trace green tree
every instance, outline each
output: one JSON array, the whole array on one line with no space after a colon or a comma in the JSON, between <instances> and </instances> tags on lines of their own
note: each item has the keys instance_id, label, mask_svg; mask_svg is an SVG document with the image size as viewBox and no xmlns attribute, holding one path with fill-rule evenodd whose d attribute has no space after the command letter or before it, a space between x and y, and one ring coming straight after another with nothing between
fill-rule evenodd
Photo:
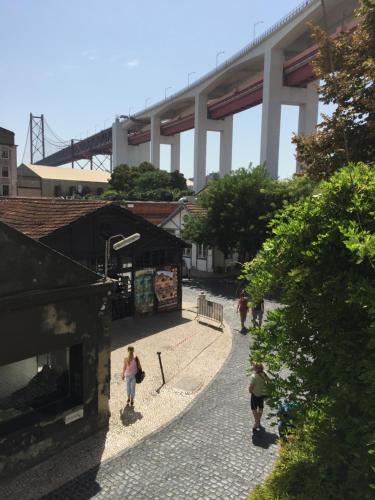
<instances>
[{"instance_id":1,"label":"green tree","mask_svg":"<svg viewBox=\"0 0 375 500\"><path fill-rule=\"evenodd\" d=\"M239 169L222 178L211 181L209 185L201 194L198 201L202 207L206 209L206 213L198 216L191 215L186 221L182 237L187 240L205 244L209 246L216 246L225 253L235 250L239 251L241 260L255 255L268 233L267 224L274 214L287 203L311 191L313 184L307 179L300 178L284 181L276 181L271 179L263 166Z\"/></svg>"},{"instance_id":2,"label":"green tree","mask_svg":"<svg viewBox=\"0 0 375 500\"><path fill-rule=\"evenodd\" d=\"M178 171L172 171L170 174L170 184L173 189L181 190L182 191L187 190L187 187L186 180L183 174Z\"/></svg>"},{"instance_id":3,"label":"green tree","mask_svg":"<svg viewBox=\"0 0 375 500\"><path fill-rule=\"evenodd\" d=\"M266 241L256 258L245 266L243 276L249 283L247 290L254 302L278 289L283 306L270 313L264 328L254 330L254 341L250 361L259 360L265 361L272 376L270 404L275 407L280 400L286 399L298 403L298 416L294 439L283 450L273 472L263 487L258 488L250 498L257 499L374 499L374 490L375 448L375 171L364 163L343 168L320 186L319 192L287 208L275 218L272 227L272 237Z\"/></svg>"},{"instance_id":4,"label":"green tree","mask_svg":"<svg viewBox=\"0 0 375 500\"><path fill-rule=\"evenodd\" d=\"M139 174L134 167L130 167L126 163L115 168L111 175L110 182L109 180L110 189L117 191L131 192L134 188L135 182Z\"/></svg>"},{"instance_id":5,"label":"green tree","mask_svg":"<svg viewBox=\"0 0 375 500\"><path fill-rule=\"evenodd\" d=\"M325 179L348 161L372 163L375 159L375 4L374 0L360 0L360 7L357 11L357 28L352 32L344 33L334 39L319 27L312 27L313 37L319 47L318 57L314 63L315 74L323 82L320 87L320 100L326 104L333 104L337 107L331 116L325 116L316 133L310 136L296 136L293 140L297 147L297 159L303 166L304 171L310 176L316 179Z\"/></svg>"},{"instance_id":6,"label":"green tree","mask_svg":"<svg viewBox=\"0 0 375 500\"><path fill-rule=\"evenodd\" d=\"M178 172L169 173L158 169L148 162L142 162L138 167L123 165L118 166L112 173L109 183L109 189L101 196L105 199L128 200L172 201L177 200L183 196L188 195L193 193L186 187L186 180L182 174Z\"/></svg>"}]
</instances>

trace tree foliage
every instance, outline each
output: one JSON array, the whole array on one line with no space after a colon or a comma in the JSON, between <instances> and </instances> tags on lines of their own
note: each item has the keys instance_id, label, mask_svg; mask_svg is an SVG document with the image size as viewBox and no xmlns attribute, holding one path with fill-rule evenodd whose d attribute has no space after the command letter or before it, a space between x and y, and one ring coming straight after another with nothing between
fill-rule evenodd
<instances>
[{"instance_id":1,"label":"tree foliage","mask_svg":"<svg viewBox=\"0 0 375 500\"><path fill-rule=\"evenodd\" d=\"M275 407L280 400L288 400L298 404L298 423L294 438L281 455L274 472L264 487L257 490L254 499L269 498L317 498L374 499L375 477L375 193L375 170L364 164L352 165L343 168L322 184L315 194L287 208L276 217L272 225L272 237L265 242L257 257L245 266L243 277L249 282L247 290L252 299L256 301L278 289L283 306L270 313L266 325L261 329L254 330L255 341L250 360L262 360L266 363L273 378L270 403Z\"/></svg>"},{"instance_id":2,"label":"tree foliage","mask_svg":"<svg viewBox=\"0 0 375 500\"><path fill-rule=\"evenodd\" d=\"M188 195L193 193L187 188L185 176L178 172L173 172L169 173L165 171L157 169L149 162L143 162L137 167L132 167L125 164L119 166L112 172L109 184L109 188L103 195L103 199L114 199L119 200L123 199L130 200L170 201L177 200L183 196Z\"/></svg>"},{"instance_id":3,"label":"tree foliage","mask_svg":"<svg viewBox=\"0 0 375 500\"><path fill-rule=\"evenodd\" d=\"M334 38L318 27L312 27L313 37L319 48L318 56L314 64L314 70L317 77L322 80L319 92L321 101L326 104L333 104L337 107L331 116L325 116L314 135L294 137L293 141L297 147L297 158L308 175L316 179L326 179L339 168L350 161L372 163L375 159L375 0L360 0L360 7L357 11L357 27L355 31L343 33Z\"/></svg>"},{"instance_id":4,"label":"tree foliage","mask_svg":"<svg viewBox=\"0 0 375 500\"><path fill-rule=\"evenodd\" d=\"M206 210L206 214L194 215L190 216L186 221L182 237L187 240L205 244L209 246L216 246L225 253L235 250L239 251L241 260L255 255L268 233L267 225L275 212L287 204L311 192L313 185L308 179L300 178L295 178L291 180L277 181L271 179L263 166L239 169L222 178L211 181L207 188L200 194L198 202Z\"/></svg>"}]
</instances>

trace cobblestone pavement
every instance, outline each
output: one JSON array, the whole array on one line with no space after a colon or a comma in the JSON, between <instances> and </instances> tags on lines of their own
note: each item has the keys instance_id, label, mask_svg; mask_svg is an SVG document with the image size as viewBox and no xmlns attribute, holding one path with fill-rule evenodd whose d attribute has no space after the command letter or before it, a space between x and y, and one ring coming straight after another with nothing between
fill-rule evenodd
<instances>
[{"instance_id":1,"label":"cobblestone pavement","mask_svg":"<svg viewBox=\"0 0 375 500\"><path fill-rule=\"evenodd\" d=\"M94 497L98 499L177 499L246 499L249 491L254 485L262 481L269 472L277 452L276 435L273 427L269 427L267 420L263 422L266 429L254 437L251 431L252 423L250 415L247 374L249 349L249 337L238 332L238 317L235 313L236 303L233 298L238 286L231 281L205 280L204 285L198 281L191 281L184 286L184 301L194 302L198 293L204 288L208 297L224 304L225 318L233 330L233 349L223 367L211 384L193 402L185 412L160 431L150 436L134 447L102 463L99 467L84 473L43 498L53 500L64 499L86 499ZM266 310L272 307L272 303L266 302Z\"/></svg>"}]
</instances>

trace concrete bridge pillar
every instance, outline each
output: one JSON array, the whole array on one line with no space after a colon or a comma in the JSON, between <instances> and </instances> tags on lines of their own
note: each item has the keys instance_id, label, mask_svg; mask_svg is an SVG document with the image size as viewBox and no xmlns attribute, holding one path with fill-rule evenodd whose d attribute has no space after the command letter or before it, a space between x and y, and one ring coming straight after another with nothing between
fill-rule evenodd
<instances>
[{"instance_id":1,"label":"concrete bridge pillar","mask_svg":"<svg viewBox=\"0 0 375 500\"><path fill-rule=\"evenodd\" d=\"M160 150L161 140L160 127L161 121L158 116L152 115L151 118L150 132L151 134L150 157L150 161L156 168L160 169Z\"/></svg>"},{"instance_id":2,"label":"concrete bridge pillar","mask_svg":"<svg viewBox=\"0 0 375 500\"><path fill-rule=\"evenodd\" d=\"M263 98L262 111L261 141L260 162L266 164L266 169L273 178L278 178L278 164L281 114L283 77L283 68L284 56L282 50L274 49L267 49L264 56Z\"/></svg>"},{"instance_id":3,"label":"concrete bridge pillar","mask_svg":"<svg viewBox=\"0 0 375 500\"><path fill-rule=\"evenodd\" d=\"M233 130L233 115L222 120L222 129L220 132L220 157L219 172L220 178L230 173L232 168L232 152Z\"/></svg>"},{"instance_id":4,"label":"concrete bridge pillar","mask_svg":"<svg viewBox=\"0 0 375 500\"><path fill-rule=\"evenodd\" d=\"M130 145L128 142L128 129L124 126L124 122L120 122L117 118L112 127L112 163L113 169L122 164L126 164L130 166L136 166L143 161L149 161L149 144L135 145Z\"/></svg>"},{"instance_id":5,"label":"concrete bridge pillar","mask_svg":"<svg viewBox=\"0 0 375 500\"><path fill-rule=\"evenodd\" d=\"M129 164L129 153L130 155L128 140L128 130L124 129L118 117L112 125L112 165L114 169L121 164Z\"/></svg>"},{"instance_id":6,"label":"concrete bridge pillar","mask_svg":"<svg viewBox=\"0 0 375 500\"><path fill-rule=\"evenodd\" d=\"M200 190L206 185L206 162L207 140L207 96L202 93L195 96L195 120L194 124L195 128L194 133L194 188L195 192Z\"/></svg>"},{"instance_id":7,"label":"concrete bridge pillar","mask_svg":"<svg viewBox=\"0 0 375 500\"><path fill-rule=\"evenodd\" d=\"M171 172L176 171L180 171L180 134L173 135L173 139L171 143L171 164L170 162L171 168Z\"/></svg>"},{"instance_id":8,"label":"concrete bridge pillar","mask_svg":"<svg viewBox=\"0 0 375 500\"><path fill-rule=\"evenodd\" d=\"M306 98L304 103L299 105L298 135L310 135L315 132L318 119L319 101L318 86L318 82L312 82L307 86L306 91ZM297 161L296 166L296 170L298 173L301 169L300 165Z\"/></svg>"}]
</instances>

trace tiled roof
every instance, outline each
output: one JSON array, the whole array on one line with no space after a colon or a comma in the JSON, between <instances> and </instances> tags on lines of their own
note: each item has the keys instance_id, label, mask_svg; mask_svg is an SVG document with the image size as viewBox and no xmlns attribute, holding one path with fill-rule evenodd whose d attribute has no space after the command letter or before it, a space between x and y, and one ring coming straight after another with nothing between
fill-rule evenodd
<instances>
[{"instance_id":1,"label":"tiled roof","mask_svg":"<svg viewBox=\"0 0 375 500\"><path fill-rule=\"evenodd\" d=\"M191 213L195 215L198 214L203 214L207 213L207 209L206 209L195 203L187 203L189 204L185 204L185 208Z\"/></svg>"},{"instance_id":2,"label":"tiled roof","mask_svg":"<svg viewBox=\"0 0 375 500\"><path fill-rule=\"evenodd\" d=\"M129 201L121 204L135 214L143 217L150 222L156 225L160 224L162 222L182 204L175 202L166 202L144 201Z\"/></svg>"},{"instance_id":3,"label":"tiled roof","mask_svg":"<svg viewBox=\"0 0 375 500\"><path fill-rule=\"evenodd\" d=\"M64 167L57 167L45 166L30 164L22 164L20 167L24 166L43 179L56 180L63 180L79 182L83 184L86 182L107 183L109 181L111 174L107 172L105 172L90 170L75 169Z\"/></svg>"},{"instance_id":4,"label":"tiled roof","mask_svg":"<svg viewBox=\"0 0 375 500\"><path fill-rule=\"evenodd\" d=\"M0 220L17 230L35 239L39 239L62 227L67 225L78 219L103 207L111 204L111 201L85 200L69 200L42 198L44 199L16 197L18 198L0 198Z\"/></svg>"}]
</instances>

